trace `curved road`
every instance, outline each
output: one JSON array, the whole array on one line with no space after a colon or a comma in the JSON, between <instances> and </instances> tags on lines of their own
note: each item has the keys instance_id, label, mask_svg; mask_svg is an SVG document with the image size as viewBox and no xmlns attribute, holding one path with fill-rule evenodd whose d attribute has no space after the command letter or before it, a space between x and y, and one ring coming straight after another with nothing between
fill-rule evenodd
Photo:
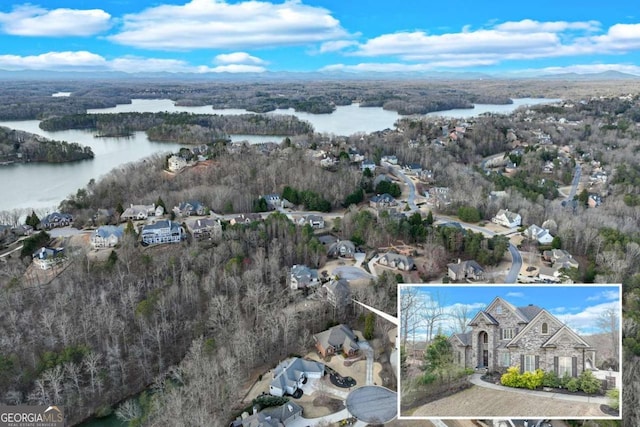
<instances>
[{"instance_id":1,"label":"curved road","mask_svg":"<svg viewBox=\"0 0 640 427\"><path fill-rule=\"evenodd\" d=\"M416 192L415 185L412 180L403 173L400 167L392 165L383 161L382 163L387 166L390 167L394 174L399 175L405 182L409 188L409 195L407 201L411 212L415 212L419 209L415 203Z\"/></svg>"}]
</instances>

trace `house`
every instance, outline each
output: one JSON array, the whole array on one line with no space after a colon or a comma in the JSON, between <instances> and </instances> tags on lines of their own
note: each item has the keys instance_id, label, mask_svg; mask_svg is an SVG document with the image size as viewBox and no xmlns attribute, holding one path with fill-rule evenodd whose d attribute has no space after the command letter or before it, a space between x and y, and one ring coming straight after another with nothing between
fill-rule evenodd
<instances>
[{"instance_id":1,"label":"house","mask_svg":"<svg viewBox=\"0 0 640 427\"><path fill-rule=\"evenodd\" d=\"M194 239L198 240L221 236L222 230L222 226L219 220L217 220L210 218L203 218L201 219L192 219L185 222L188 231L190 232Z\"/></svg>"},{"instance_id":2,"label":"house","mask_svg":"<svg viewBox=\"0 0 640 427\"><path fill-rule=\"evenodd\" d=\"M46 230L59 227L69 226L73 221L72 215L58 212L54 212L42 218L40 222L39 227Z\"/></svg>"},{"instance_id":3,"label":"house","mask_svg":"<svg viewBox=\"0 0 640 427\"><path fill-rule=\"evenodd\" d=\"M602 203L602 197L596 194L589 194L587 201L587 204L589 208L594 208L600 206Z\"/></svg>"},{"instance_id":4,"label":"house","mask_svg":"<svg viewBox=\"0 0 640 427\"><path fill-rule=\"evenodd\" d=\"M522 219L520 215L514 212L504 209L500 209L496 215L492 218L492 222L503 226L508 228L512 228L519 227L521 224Z\"/></svg>"},{"instance_id":5,"label":"house","mask_svg":"<svg viewBox=\"0 0 640 427\"><path fill-rule=\"evenodd\" d=\"M510 174L516 172L517 168L517 167L516 163L512 162L508 162L504 167L505 173Z\"/></svg>"},{"instance_id":6,"label":"house","mask_svg":"<svg viewBox=\"0 0 640 427\"><path fill-rule=\"evenodd\" d=\"M290 277L290 288L295 290L296 289L301 289L305 288L318 286L320 283L318 276L318 269L312 269L304 265L295 265L291 268Z\"/></svg>"},{"instance_id":7,"label":"house","mask_svg":"<svg viewBox=\"0 0 640 427\"><path fill-rule=\"evenodd\" d=\"M548 229L540 227L534 224L527 228L524 232L524 236L531 240L536 240L539 244L544 245L552 244L553 238Z\"/></svg>"},{"instance_id":8,"label":"house","mask_svg":"<svg viewBox=\"0 0 640 427\"><path fill-rule=\"evenodd\" d=\"M458 260L458 263L451 263L447 265L448 269L448 276L451 280L455 281L472 280L482 280L484 276L484 270L475 260L471 260L465 261Z\"/></svg>"},{"instance_id":9,"label":"house","mask_svg":"<svg viewBox=\"0 0 640 427\"><path fill-rule=\"evenodd\" d=\"M208 214L209 210L204 204L199 201L193 200L183 202L173 208L173 212L178 216L187 217L187 216L196 215L203 216Z\"/></svg>"},{"instance_id":10,"label":"house","mask_svg":"<svg viewBox=\"0 0 640 427\"><path fill-rule=\"evenodd\" d=\"M326 295L327 300L333 307L337 309L341 309L345 307L350 303L351 299L351 290L348 283L345 279L341 279L335 280L335 279L324 285L323 284L323 289Z\"/></svg>"},{"instance_id":11,"label":"house","mask_svg":"<svg viewBox=\"0 0 640 427\"><path fill-rule=\"evenodd\" d=\"M355 253L355 244L348 240L338 240L329 246L328 252L328 256L333 257L338 257L353 258Z\"/></svg>"},{"instance_id":12,"label":"house","mask_svg":"<svg viewBox=\"0 0 640 427\"><path fill-rule=\"evenodd\" d=\"M64 252L64 248L58 248L42 247L32 254L32 259L35 265L39 268L43 270L47 270L52 268L61 263L65 260Z\"/></svg>"},{"instance_id":13,"label":"house","mask_svg":"<svg viewBox=\"0 0 640 427\"><path fill-rule=\"evenodd\" d=\"M11 226L4 224L0 224L0 241L1 241L8 237L11 233Z\"/></svg>"},{"instance_id":14,"label":"house","mask_svg":"<svg viewBox=\"0 0 640 427\"><path fill-rule=\"evenodd\" d=\"M376 166L374 162L370 160L364 160L361 165L361 169L364 173L365 169L368 169L371 173L375 172L375 170Z\"/></svg>"},{"instance_id":15,"label":"house","mask_svg":"<svg viewBox=\"0 0 640 427\"><path fill-rule=\"evenodd\" d=\"M386 155L388 156L384 156L381 158L381 162L390 163L388 164L396 165L398 164L398 160L397 156L393 155Z\"/></svg>"},{"instance_id":16,"label":"house","mask_svg":"<svg viewBox=\"0 0 640 427\"><path fill-rule=\"evenodd\" d=\"M90 238L91 245L95 249L106 248L110 248L116 246L122 239L124 235L124 229L122 226L104 225L106 226L101 226L93 232Z\"/></svg>"},{"instance_id":17,"label":"house","mask_svg":"<svg viewBox=\"0 0 640 427\"><path fill-rule=\"evenodd\" d=\"M282 202L281 198L279 194L270 194L262 196L266 202L269 210L275 210L281 207L282 207Z\"/></svg>"},{"instance_id":18,"label":"house","mask_svg":"<svg viewBox=\"0 0 640 427\"><path fill-rule=\"evenodd\" d=\"M325 222L323 217L319 215L311 214L301 217L298 221L298 225L302 226L308 224L315 229L323 229L325 226Z\"/></svg>"},{"instance_id":19,"label":"house","mask_svg":"<svg viewBox=\"0 0 640 427\"><path fill-rule=\"evenodd\" d=\"M412 174L417 175L421 174L422 170L422 166L420 164L416 163L412 163L405 165L404 168L407 172L408 173Z\"/></svg>"},{"instance_id":20,"label":"house","mask_svg":"<svg viewBox=\"0 0 640 427\"><path fill-rule=\"evenodd\" d=\"M325 375L325 367L322 363L295 357L287 359L279 364L274 371L274 377L270 385L269 393L275 396L294 395L299 388L306 383L307 379L318 379Z\"/></svg>"},{"instance_id":21,"label":"house","mask_svg":"<svg viewBox=\"0 0 640 427\"><path fill-rule=\"evenodd\" d=\"M154 215L157 217L160 217L164 215L165 211L164 207L162 205L157 205L154 211Z\"/></svg>"},{"instance_id":22,"label":"house","mask_svg":"<svg viewBox=\"0 0 640 427\"><path fill-rule=\"evenodd\" d=\"M257 408L254 407L254 413L251 415L244 413L229 425L232 427L279 427L292 425L293 421L302 417L303 408L291 400L282 405L270 407L256 413Z\"/></svg>"},{"instance_id":23,"label":"house","mask_svg":"<svg viewBox=\"0 0 640 427\"><path fill-rule=\"evenodd\" d=\"M430 169L423 169L418 175L419 178L424 181L433 181L434 179L434 174L432 170Z\"/></svg>"},{"instance_id":24,"label":"house","mask_svg":"<svg viewBox=\"0 0 640 427\"><path fill-rule=\"evenodd\" d=\"M143 227L141 233L141 237L143 245L169 243L179 243L185 237L184 232L180 224L169 220L161 220L152 224L148 224Z\"/></svg>"},{"instance_id":25,"label":"house","mask_svg":"<svg viewBox=\"0 0 640 427\"><path fill-rule=\"evenodd\" d=\"M378 195L371 197L370 202L370 206L376 209L385 208L390 207L397 206L398 203L395 198L387 193L383 193L385 194Z\"/></svg>"},{"instance_id":26,"label":"house","mask_svg":"<svg viewBox=\"0 0 640 427\"><path fill-rule=\"evenodd\" d=\"M553 250L543 251L543 259L551 263L554 268L579 268L579 263L573 257L570 253L565 250L559 249L551 249Z\"/></svg>"},{"instance_id":27,"label":"house","mask_svg":"<svg viewBox=\"0 0 640 427\"><path fill-rule=\"evenodd\" d=\"M11 229L11 232L17 236L29 236L33 234L34 228L30 225L23 224L15 227Z\"/></svg>"},{"instance_id":28,"label":"house","mask_svg":"<svg viewBox=\"0 0 640 427\"><path fill-rule=\"evenodd\" d=\"M359 350L358 339L351 329L347 326L343 324L340 324L320 333L313 335L316 348L324 358L325 357L342 352L347 357L355 355Z\"/></svg>"},{"instance_id":29,"label":"house","mask_svg":"<svg viewBox=\"0 0 640 427\"><path fill-rule=\"evenodd\" d=\"M469 323L471 331L465 334L454 334L449 338L454 350L454 361L461 366L469 368L485 368L491 371L503 371L512 366L518 366L521 373L541 369L548 372L555 372L560 378L567 374L575 378L582 372L596 366L595 349L574 331L548 311L535 305L517 307L497 296L485 309L478 312Z\"/></svg>"},{"instance_id":30,"label":"house","mask_svg":"<svg viewBox=\"0 0 640 427\"><path fill-rule=\"evenodd\" d=\"M187 166L187 162L183 157L176 155L172 155L172 156L168 158L167 163L168 170L172 172L177 172L181 170Z\"/></svg>"},{"instance_id":31,"label":"house","mask_svg":"<svg viewBox=\"0 0 640 427\"><path fill-rule=\"evenodd\" d=\"M133 220L142 220L146 219L150 216L155 216L156 208L155 204L147 205L137 205L131 204L130 207L126 208L123 212L120 217L122 221Z\"/></svg>"},{"instance_id":32,"label":"house","mask_svg":"<svg viewBox=\"0 0 640 427\"><path fill-rule=\"evenodd\" d=\"M256 213L249 213L245 214L240 214L240 215L236 217L231 219L230 222L231 225L240 224L244 224L246 225L251 223L255 221L260 221L262 220L262 216Z\"/></svg>"},{"instance_id":33,"label":"house","mask_svg":"<svg viewBox=\"0 0 640 427\"><path fill-rule=\"evenodd\" d=\"M384 266L395 268L399 270L408 271L412 270L414 267L414 260L410 257L396 253L388 252L379 258L378 263Z\"/></svg>"}]
</instances>

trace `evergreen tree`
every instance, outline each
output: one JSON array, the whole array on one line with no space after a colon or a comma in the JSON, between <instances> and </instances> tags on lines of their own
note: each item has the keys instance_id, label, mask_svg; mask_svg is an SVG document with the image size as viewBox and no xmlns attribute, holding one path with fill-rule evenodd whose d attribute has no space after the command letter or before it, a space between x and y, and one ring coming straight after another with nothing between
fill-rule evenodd
<instances>
[{"instance_id":1,"label":"evergreen tree","mask_svg":"<svg viewBox=\"0 0 640 427\"><path fill-rule=\"evenodd\" d=\"M32 211L31 215L28 215L25 221L25 224L32 226L35 230L40 223L41 222L35 211Z\"/></svg>"}]
</instances>

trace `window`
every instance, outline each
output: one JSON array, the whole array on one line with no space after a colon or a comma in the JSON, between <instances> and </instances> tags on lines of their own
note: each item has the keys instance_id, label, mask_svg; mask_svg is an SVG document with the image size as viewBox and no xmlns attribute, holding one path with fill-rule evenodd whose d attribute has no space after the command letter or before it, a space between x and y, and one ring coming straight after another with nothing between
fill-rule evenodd
<instances>
[{"instance_id":1,"label":"window","mask_svg":"<svg viewBox=\"0 0 640 427\"><path fill-rule=\"evenodd\" d=\"M570 357L558 357L558 370L557 374L561 379L564 375L566 372L570 377L572 374L572 358Z\"/></svg>"},{"instance_id":2,"label":"window","mask_svg":"<svg viewBox=\"0 0 640 427\"><path fill-rule=\"evenodd\" d=\"M497 307L496 305L496 314L502 314L502 306L498 305Z\"/></svg>"},{"instance_id":3,"label":"window","mask_svg":"<svg viewBox=\"0 0 640 427\"><path fill-rule=\"evenodd\" d=\"M542 323L541 328L541 333L544 335L548 335L548 325L545 321L545 323Z\"/></svg>"},{"instance_id":4,"label":"window","mask_svg":"<svg viewBox=\"0 0 640 427\"><path fill-rule=\"evenodd\" d=\"M515 329L513 328L503 328L501 331L501 340L512 340L515 335Z\"/></svg>"},{"instance_id":5,"label":"window","mask_svg":"<svg viewBox=\"0 0 640 427\"><path fill-rule=\"evenodd\" d=\"M524 358L524 372L531 372L535 371L535 356L533 355L525 355Z\"/></svg>"},{"instance_id":6,"label":"window","mask_svg":"<svg viewBox=\"0 0 640 427\"><path fill-rule=\"evenodd\" d=\"M460 366L461 362L461 353L459 350L457 353L457 362Z\"/></svg>"},{"instance_id":7,"label":"window","mask_svg":"<svg viewBox=\"0 0 640 427\"><path fill-rule=\"evenodd\" d=\"M505 367L509 367L511 364L511 360L510 353L506 352L502 352L500 357L501 365L501 366Z\"/></svg>"}]
</instances>

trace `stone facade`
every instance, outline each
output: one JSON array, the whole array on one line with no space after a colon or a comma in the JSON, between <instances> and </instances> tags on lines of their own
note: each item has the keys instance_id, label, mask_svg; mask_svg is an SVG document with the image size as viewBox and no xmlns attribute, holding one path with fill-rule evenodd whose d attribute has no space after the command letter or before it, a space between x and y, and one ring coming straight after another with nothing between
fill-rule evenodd
<instances>
[{"instance_id":1,"label":"stone facade","mask_svg":"<svg viewBox=\"0 0 640 427\"><path fill-rule=\"evenodd\" d=\"M560 377L566 373L572 376L578 376L582 371L595 366L595 350L582 338L545 309L533 305L517 307L498 297L484 310L479 312L469 324L471 331L465 334L454 334L450 340L454 350L454 360L462 366L472 368L484 368L490 371L504 371L511 366L518 366L521 372L534 370L539 368L546 371L555 371Z\"/></svg>"}]
</instances>

